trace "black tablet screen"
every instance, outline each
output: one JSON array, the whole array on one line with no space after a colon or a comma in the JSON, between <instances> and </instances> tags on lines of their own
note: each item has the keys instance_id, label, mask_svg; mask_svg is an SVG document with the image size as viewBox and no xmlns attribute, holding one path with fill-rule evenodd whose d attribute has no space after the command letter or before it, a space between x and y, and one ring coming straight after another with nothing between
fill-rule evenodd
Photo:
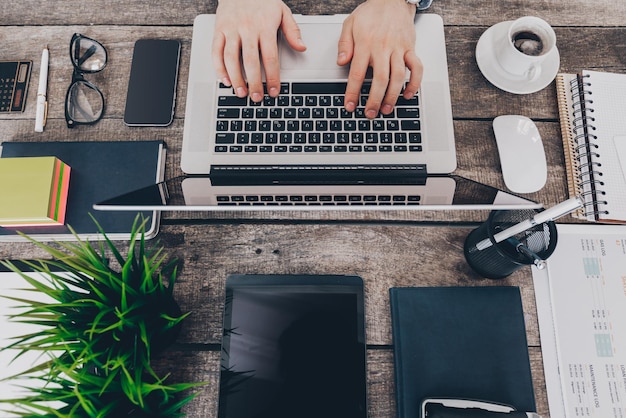
<instances>
[{"instance_id":1,"label":"black tablet screen","mask_svg":"<svg viewBox=\"0 0 626 418\"><path fill-rule=\"evenodd\" d=\"M300 418L317 417L366 418L366 376L363 295L362 279L354 276L247 276L229 276L227 281L221 371L219 418Z\"/></svg>"}]
</instances>

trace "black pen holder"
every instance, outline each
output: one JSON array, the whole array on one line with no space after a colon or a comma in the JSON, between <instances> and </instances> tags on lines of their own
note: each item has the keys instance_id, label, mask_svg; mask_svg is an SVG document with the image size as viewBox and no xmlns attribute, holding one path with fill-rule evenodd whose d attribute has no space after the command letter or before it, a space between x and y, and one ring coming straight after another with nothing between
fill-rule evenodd
<instances>
[{"instance_id":1,"label":"black pen holder","mask_svg":"<svg viewBox=\"0 0 626 418\"><path fill-rule=\"evenodd\" d=\"M557 230L553 221L538 224L500 242L496 242L495 235L500 232L531 218L538 213L534 210L504 210L492 211L486 221L468 235L464 244L464 253L466 260L475 272L486 278L495 279L502 279L524 266L540 263L552 254L557 244Z\"/></svg>"}]
</instances>

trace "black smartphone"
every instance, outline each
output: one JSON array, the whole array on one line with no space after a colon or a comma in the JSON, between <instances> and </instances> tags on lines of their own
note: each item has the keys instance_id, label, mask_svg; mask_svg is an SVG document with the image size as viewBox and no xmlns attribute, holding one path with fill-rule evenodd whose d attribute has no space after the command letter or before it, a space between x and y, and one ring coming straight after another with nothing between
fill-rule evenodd
<instances>
[{"instance_id":1,"label":"black smartphone","mask_svg":"<svg viewBox=\"0 0 626 418\"><path fill-rule=\"evenodd\" d=\"M135 42L128 86L124 116L124 123L129 126L168 126L173 121L181 43L177 40L149 39L142 39Z\"/></svg>"},{"instance_id":2,"label":"black smartphone","mask_svg":"<svg viewBox=\"0 0 626 418\"><path fill-rule=\"evenodd\" d=\"M359 276L257 275L232 275L227 278L221 363L218 418L363 418L367 418L366 385L366 355L363 281Z\"/></svg>"}]
</instances>

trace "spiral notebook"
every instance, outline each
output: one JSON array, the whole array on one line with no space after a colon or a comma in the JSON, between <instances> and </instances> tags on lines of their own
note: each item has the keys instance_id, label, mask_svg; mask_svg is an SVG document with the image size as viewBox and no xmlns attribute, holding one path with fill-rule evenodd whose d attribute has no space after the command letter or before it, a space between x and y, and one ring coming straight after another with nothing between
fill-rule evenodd
<instances>
[{"instance_id":1,"label":"spiral notebook","mask_svg":"<svg viewBox=\"0 0 626 418\"><path fill-rule=\"evenodd\" d=\"M565 155L569 197L580 196L585 204L574 216L589 221L607 223L626 223L626 74L611 73L586 70L579 74L558 73L556 81L562 135Z\"/></svg>"}]
</instances>

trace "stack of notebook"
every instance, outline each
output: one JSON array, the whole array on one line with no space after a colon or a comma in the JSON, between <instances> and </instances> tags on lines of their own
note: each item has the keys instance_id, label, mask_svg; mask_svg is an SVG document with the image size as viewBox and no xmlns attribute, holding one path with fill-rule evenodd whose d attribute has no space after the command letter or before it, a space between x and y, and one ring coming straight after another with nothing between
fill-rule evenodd
<instances>
[{"instance_id":1,"label":"stack of notebook","mask_svg":"<svg viewBox=\"0 0 626 418\"><path fill-rule=\"evenodd\" d=\"M49 157L38 157L4 158L0 159L0 184L2 184L2 198L0 202L0 226L7 227L39 226L52 225L63 225L65 220L71 168L57 157Z\"/></svg>"},{"instance_id":2,"label":"stack of notebook","mask_svg":"<svg viewBox=\"0 0 626 418\"><path fill-rule=\"evenodd\" d=\"M67 211L64 224L60 225L10 227L0 226L0 241L24 241L18 231L40 241L60 240L65 241L79 239L103 240L94 218L106 233L109 239L120 240L127 240L138 212L148 221L145 238L152 238L158 233L160 217L156 211L102 212L93 210L92 204L163 180L165 165L165 144L161 141L107 141L1 142L0 147L0 161L21 157L33 157L54 156L71 166L71 185L67 198ZM13 207L6 197L2 181L0 185L0 206L7 205Z\"/></svg>"}]
</instances>

